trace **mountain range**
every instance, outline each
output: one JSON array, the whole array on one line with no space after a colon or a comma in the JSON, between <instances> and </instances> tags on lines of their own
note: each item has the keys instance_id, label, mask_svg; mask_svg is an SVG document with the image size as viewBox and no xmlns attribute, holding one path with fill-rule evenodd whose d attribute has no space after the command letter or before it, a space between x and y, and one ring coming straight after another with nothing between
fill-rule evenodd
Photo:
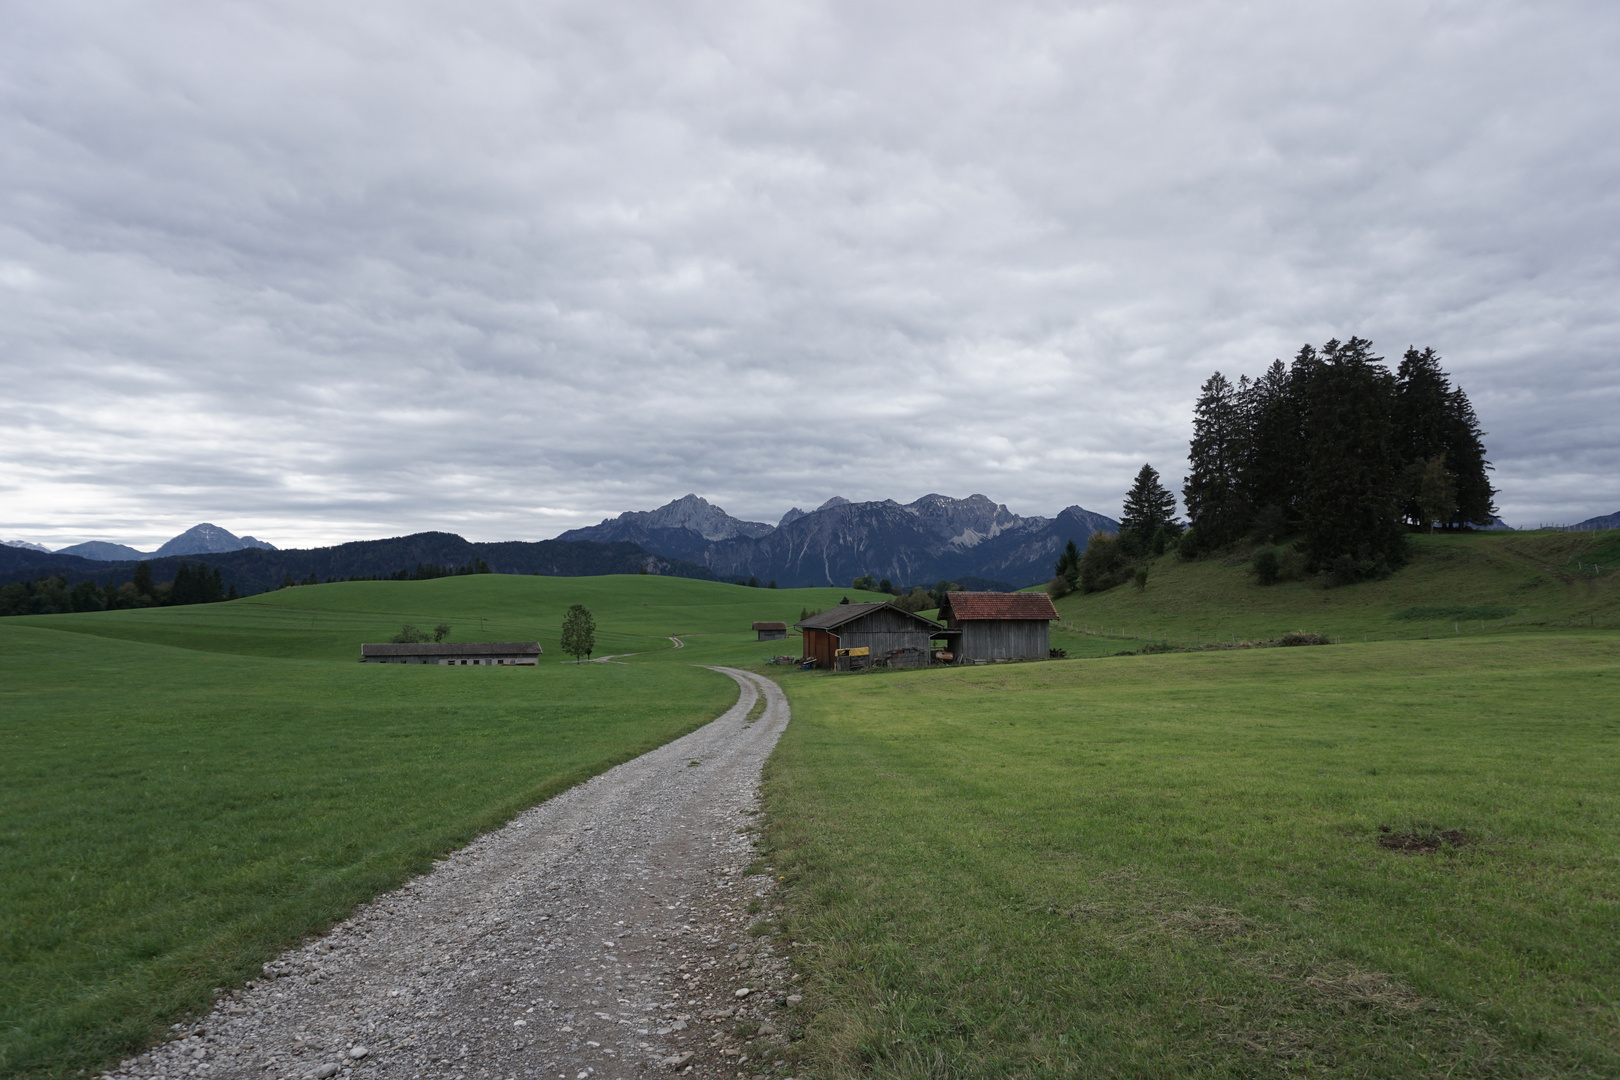
<instances>
[{"instance_id":1,"label":"mountain range","mask_svg":"<svg viewBox=\"0 0 1620 1080\"><path fill-rule=\"evenodd\" d=\"M173 579L181 563L202 563L220 570L224 585L246 596L276 588L289 579L300 582L311 577L321 581L411 573L421 564L457 568L482 560L492 572L566 577L642 573L713 579L713 573L702 566L653 554L632 543L571 543L562 541L474 543L451 533L427 532L403 537L353 542L322 548L280 550L254 547L111 562L87 559L76 555L0 545L0 583L60 575L70 584L88 580L102 585L130 581L137 563L145 561L158 585Z\"/></svg>"},{"instance_id":2,"label":"mountain range","mask_svg":"<svg viewBox=\"0 0 1620 1080\"><path fill-rule=\"evenodd\" d=\"M209 523L201 523L172 538L153 552L144 552L126 545L103 541L90 541L53 550L27 541L3 541L4 546L49 553L75 556L93 561L112 562L227 552L250 548L276 550L275 546L250 536L238 537L227 530Z\"/></svg>"},{"instance_id":3,"label":"mountain range","mask_svg":"<svg viewBox=\"0 0 1620 1080\"><path fill-rule=\"evenodd\" d=\"M1058 554L1071 538L1082 550L1094 533L1118 531L1118 521L1073 505L1051 518L1018 516L980 493L961 499L931 493L905 505L892 500L854 502L836 496L812 511L791 508L776 525L739 520L693 493L655 510L628 512L595 525L562 533L559 541L632 542L656 553L697 563L723 579L774 580L781 586L843 585L867 573L900 584L931 584L943 579L974 587L1012 589L1049 579Z\"/></svg>"}]
</instances>

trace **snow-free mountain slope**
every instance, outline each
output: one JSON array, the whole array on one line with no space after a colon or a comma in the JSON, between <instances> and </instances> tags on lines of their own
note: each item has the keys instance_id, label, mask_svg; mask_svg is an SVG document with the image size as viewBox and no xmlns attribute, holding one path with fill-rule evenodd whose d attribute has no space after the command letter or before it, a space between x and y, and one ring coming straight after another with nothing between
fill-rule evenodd
<instances>
[{"instance_id":1,"label":"snow-free mountain slope","mask_svg":"<svg viewBox=\"0 0 1620 1080\"><path fill-rule=\"evenodd\" d=\"M564 540L628 540L663 555L701 563L723 578L774 580L781 586L842 585L866 573L901 584L932 584L940 579L981 578L1025 585L1049 578L1058 553L1071 538L1082 548L1094 532L1117 530L1116 521L1074 506L1054 518L1019 516L981 493L960 499L932 492L906 505L890 499L857 503L835 496L813 511L788 510L777 527L738 521L694 494L650 512L628 512L594 527L562 534Z\"/></svg>"}]
</instances>

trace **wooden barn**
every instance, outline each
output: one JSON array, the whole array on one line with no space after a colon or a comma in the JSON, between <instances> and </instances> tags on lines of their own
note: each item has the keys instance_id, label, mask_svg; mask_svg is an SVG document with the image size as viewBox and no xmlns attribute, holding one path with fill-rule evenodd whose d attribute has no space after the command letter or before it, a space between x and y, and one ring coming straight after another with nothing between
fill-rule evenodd
<instances>
[{"instance_id":1,"label":"wooden barn","mask_svg":"<svg viewBox=\"0 0 1620 1080\"><path fill-rule=\"evenodd\" d=\"M900 667L926 666L929 662L931 641L943 629L938 623L885 602L840 605L796 623L803 636L803 656L825 670L867 665L848 662L860 658L848 656L848 650L869 650L865 657L868 664L881 662Z\"/></svg>"},{"instance_id":2,"label":"wooden barn","mask_svg":"<svg viewBox=\"0 0 1620 1080\"><path fill-rule=\"evenodd\" d=\"M1049 623L1060 618L1049 596L1043 592L997 593L975 592L953 592L947 594L938 615L955 638L953 650L956 663L967 663L1044 659L1049 657Z\"/></svg>"},{"instance_id":3,"label":"wooden barn","mask_svg":"<svg viewBox=\"0 0 1620 1080\"><path fill-rule=\"evenodd\" d=\"M783 622L753 622L752 629L757 632L757 641L785 640L787 636L787 624Z\"/></svg>"},{"instance_id":4,"label":"wooden barn","mask_svg":"<svg viewBox=\"0 0 1620 1080\"><path fill-rule=\"evenodd\" d=\"M449 666L535 666L543 650L538 642L505 642L501 643L386 643L362 645L361 663L377 663L431 664Z\"/></svg>"}]
</instances>

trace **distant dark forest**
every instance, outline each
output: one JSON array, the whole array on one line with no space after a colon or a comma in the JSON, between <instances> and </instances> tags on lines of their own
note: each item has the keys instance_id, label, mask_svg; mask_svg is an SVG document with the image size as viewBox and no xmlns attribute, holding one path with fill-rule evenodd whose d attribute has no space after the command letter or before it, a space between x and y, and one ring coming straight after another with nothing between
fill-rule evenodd
<instances>
[{"instance_id":1,"label":"distant dark forest","mask_svg":"<svg viewBox=\"0 0 1620 1080\"><path fill-rule=\"evenodd\" d=\"M0 614L50 613L205 602L255 594L283 587L346 580L418 580L460 573L537 574L562 577L644 573L710 580L715 576L705 567L647 552L636 544L565 541L474 543L454 534L431 532L398 538L354 542L327 548L276 551L253 549L133 562L106 562L0 546L0 598Z\"/></svg>"}]
</instances>

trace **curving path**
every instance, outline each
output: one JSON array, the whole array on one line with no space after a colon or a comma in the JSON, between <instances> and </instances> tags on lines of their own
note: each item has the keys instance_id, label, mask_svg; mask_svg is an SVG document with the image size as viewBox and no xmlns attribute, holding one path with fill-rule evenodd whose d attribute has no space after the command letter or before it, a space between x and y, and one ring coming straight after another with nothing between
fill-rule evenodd
<instances>
[{"instance_id":1,"label":"curving path","mask_svg":"<svg viewBox=\"0 0 1620 1080\"><path fill-rule=\"evenodd\" d=\"M263 1080L415 1078L610 1080L616 1077L749 1075L777 1064L786 1047L777 1031L790 1025L798 1005L787 964L769 952L768 938L747 935L747 904L770 889L769 874L746 877L761 766L790 719L786 700L775 682L737 669L716 668L739 682L740 699L723 717L535 807L437 864L433 871L364 907L331 933L264 966L266 973L165 1046L124 1062L107 1077L251 1077ZM751 1041L731 1032L739 1020L761 1028ZM746 720L761 694L768 704L755 723Z\"/></svg>"}]
</instances>

